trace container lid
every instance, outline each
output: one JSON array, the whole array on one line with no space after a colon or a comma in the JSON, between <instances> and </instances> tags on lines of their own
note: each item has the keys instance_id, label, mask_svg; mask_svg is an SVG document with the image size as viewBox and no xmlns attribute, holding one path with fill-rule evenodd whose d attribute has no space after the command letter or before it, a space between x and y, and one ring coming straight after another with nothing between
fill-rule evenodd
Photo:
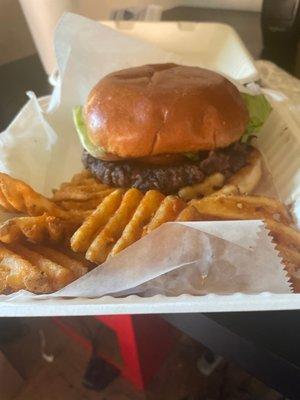
<instances>
[{"instance_id":1,"label":"container lid","mask_svg":"<svg viewBox=\"0 0 300 400\"><path fill-rule=\"evenodd\" d=\"M155 22L133 21L101 21L101 23L122 33L151 43L164 50L178 54L183 58L184 62L189 65L195 65L218 71L243 84L253 82L259 79L259 75L251 56L238 34L232 27L226 24L205 22L198 23L192 22Z\"/></svg>"}]
</instances>

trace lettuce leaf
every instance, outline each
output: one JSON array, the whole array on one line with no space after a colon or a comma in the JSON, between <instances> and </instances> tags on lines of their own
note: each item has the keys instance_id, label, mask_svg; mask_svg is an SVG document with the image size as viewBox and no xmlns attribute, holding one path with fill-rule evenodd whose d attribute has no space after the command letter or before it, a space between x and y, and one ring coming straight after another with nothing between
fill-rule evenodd
<instances>
[{"instance_id":1,"label":"lettuce leaf","mask_svg":"<svg viewBox=\"0 0 300 400\"><path fill-rule=\"evenodd\" d=\"M244 134L240 140L245 143L249 141L254 134L258 132L271 112L272 108L270 104L266 98L263 94L257 95L252 95L245 93L241 93L242 96L246 104L249 114L249 121Z\"/></svg>"},{"instance_id":2,"label":"lettuce leaf","mask_svg":"<svg viewBox=\"0 0 300 400\"><path fill-rule=\"evenodd\" d=\"M183 155L193 161L199 161L199 155L196 151L195 153L191 152L185 152L187 153L183 153Z\"/></svg>"},{"instance_id":3,"label":"lettuce leaf","mask_svg":"<svg viewBox=\"0 0 300 400\"><path fill-rule=\"evenodd\" d=\"M76 129L78 135L82 146L83 146L86 151L94 157L97 158L102 156L106 153L104 149L98 146L94 145L88 137L86 125L83 116L82 110L82 106L75 106L73 109L73 119Z\"/></svg>"}]
</instances>

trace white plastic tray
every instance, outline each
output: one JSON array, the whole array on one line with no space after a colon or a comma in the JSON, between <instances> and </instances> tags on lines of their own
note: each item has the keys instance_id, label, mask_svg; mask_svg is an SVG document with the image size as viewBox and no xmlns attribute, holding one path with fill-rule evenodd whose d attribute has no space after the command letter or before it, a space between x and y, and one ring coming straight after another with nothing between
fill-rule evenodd
<instances>
[{"instance_id":1,"label":"white plastic tray","mask_svg":"<svg viewBox=\"0 0 300 400\"><path fill-rule=\"evenodd\" d=\"M176 297L168 297L160 295L152 297L144 298L132 295L125 298L115 298L108 295L98 299L85 299L81 298L71 299L31 300L27 302L21 302L15 301L1 304L0 313L0 317L10 316L14 317L21 316L69 316L92 315L133 314L146 314L181 313L204 312L227 312L283 310L291 310L300 308L300 294L272 294L267 292L254 295L248 295L240 293L236 293L232 295L219 295L211 294L204 296L199 296L183 295Z\"/></svg>"}]
</instances>

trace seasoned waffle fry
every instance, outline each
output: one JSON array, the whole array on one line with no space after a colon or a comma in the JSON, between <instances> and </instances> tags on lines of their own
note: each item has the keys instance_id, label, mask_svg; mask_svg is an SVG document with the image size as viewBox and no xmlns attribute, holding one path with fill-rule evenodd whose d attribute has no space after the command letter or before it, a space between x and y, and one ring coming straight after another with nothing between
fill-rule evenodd
<instances>
[{"instance_id":1,"label":"seasoned waffle fry","mask_svg":"<svg viewBox=\"0 0 300 400\"><path fill-rule=\"evenodd\" d=\"M68 211L81 210L87 210L85 211L93 210L98 207L98 205L102 202L103 198L102 196L100 199L97 198L84 201L80 201L66 200L58 202L57 203L60 207Z\"/></svg>"},{"instance_id":2,"label":"seasoned waffle fry","mask_svg":"<svg viewBox=\"0 0 300 400\"><path fill-rule=\"evenodd\" d=\"M111 256L116 254L136 241L142 236L143 227L148 223L155 213L159 207L165 196L159 192L154 190L149 190L145 195L138 206L131 219L128 223L123 231L121 236L110 252Z\"/></svg>"},{"instance_id":3,"label":"seasoned waffle fry","mask_svg":"<svg viewBox=\"0 0 300 400\"><path fill-rule=\"evenodd\" d=\"M97 198L100 201L105 197L115 190L114 188L110 188L106 185L102 185L107 187L100 188L88 186L74 186L76 187L69 186L62 189L54 193L52 200L56 202L59 201L65 200L84 201Z\"/></svg>"},{"instance_id":4,"label":"seasoned waffle fry","mask_svg":"<svg viewBox=\"0 0 300 400\"><path fill-rule=\"evenodd\" d=\"M42 270L34 265L29 261L23 258L12 250L8 249L4 245L0 244L0 293L8 293L23 289L37 293L43 293L50 292L52 289L47 277Z\"/></svg>"},{"instance_id":5,"label":"seasoned waffle fry","mask_svg":"<svg viewBox=\"0 0 300 400\"><path fill-rule=\"evenodd\" d=\"M275 242L284 246L287 248L300 252L300 232L294 229L290 226L285 225L274 220L273 219L265 218L267 226L270 230Z\"/></svg>"},{"instance_id":6,"label":"seasoned waffle fry","mask_svg":"<svg viewBox=\"0 0 300 400\"><path fill-rule=\"evenodd\" d=\"M290 223L291 219L289 214L284 205L275 199L258 196L214 196L210 197L206 197L200 200L193 200L189 203L196 208L199 214L199 219L206 220L210 219L215 220L254 219L277 218L284 223Z\"/></svg>"},{"instance_id":7,"label":"seasoned waffle fry","mask_svg":"<svg viewBox=\"0 0 300 400\"><path fill-rule=\"evenodd\" d=\"M238 188L238 186L231 184L226 184L219 190L211 194L210 197L221 196L238 195L240 195L241 194Z\"/></svg>"},{"instance_id":8,"label":"seasoned waffle fry","mask_svg":"<svg viewBox=\"0 0 300 400\"><path fill-rule=\"evenodd\" d=\"M91 261L99 263L105 261L108 255L113 256L139 239L145 234L155 229L165 222L174 221L178 215L186 205L184 201L176 196L165 196L158 191L150 190L144 195L136 189L129 189L122 198L122 194L117 197L115 192L108 196L98 207L93 213L74 234L71 240L71 246L74 251L86 252L86 258ZM114 198L115 203L111 203Z\"/></svg>"},{"instance_id":9,"label":"seasoned waffle fry","mask_svg":"<svg viewBox=\"0 0 300 400\"><path fill-rule=\"evenodd\" d=\"M40 245L35 245L28 243L24 244L18 244L14 243L9 245L0 245L0 269L2 276L6 270L6 280L3 286L5 291L10 291L22 289L26 289L36 293L46 293L58 290L82 275L87 272L87 267L86 263L78 260L64 251Z\"/></svg>"},{"instance_id":10,"label":"seasoned waffle fry","mask_svg":"<svg viewBox=\"0 0 300 400\"><path fill-rule=\"evenodd\" d=\"M47 277L53 290L57 290L63 287L73 280L73 274L69 269L64 266L58 264L53 261L48 259L38 252L31 249L20 244L16 244L7 246L12 246L13 251L23 258L29 261L33 265L37 266Z\"/></svg>"},{"instance_id":11,"label":"seasoned waffle fry","mask_svg":"<svg viewBox=\"0 0 300 400\"><path fill-rule=\"evenodd\" d=\"M283 260L285 260L289 263L295 266L298 265L300 269L300 249L299 247L298 251L285 246L285 245L278 242L279 244L276 245L276 247L280 254L283 258Z\"/></svg>"},{"instance_id":12,"label":"seasoned waffle fry","mask_svg":"<svg viewBox=\"0 0 300 400\"><path fill-rule=\"evenodd\" d=\"M120 189L117 189L104 199L104 200L92 214L85 220L83 224L74 234L71 239L71 247L74 251L79 252L86 252L92 241L101 227L105 225L115 213L121 203L124 191Z\"/></svg>"},{"instance_id":13,"label":"seasoned waffle fry","mask_svg":"<svg viewBox=\"0 0 300 400\"><path fill-rule=\"evenodd\" d=\"M149 233L161 225L166 222L174 221L186 205L184 201L175 196L167 196L161 204L153 218L145 228L144 231L144 235Z\"/></svg>"},{"instance_id":14,"label":"seasoned waffle fry","mask_svg":"<svg viewBox=\"0 0 300 400\"><path fill-rule=\"evenodd\" d=\"M41 215L46 212L50 215L57 216L62 216L62 210L55 204L40 194L34 191L30 186L19 180L15 179L4 173L0 173L0 205L8 211L22 212L32 216L36 216Z\"/></svg>"},{"instance_id":15,"label":"seasoned waffle fry","mask_svg":"<svg viewBox=\"0 0 300 400\"><path fill-rule=\"evenodd\" d=\"M35 245L32 249L36 250L40 254L44 255L47 259L51 260L57 264L65 267L71 271L73 275L73 278L77 278L83 275L88 272L87 264L88 263L74 259L74 253L71 258L66 251L64 253L55 249L40 245Z\"/></svg>"},{"instance_id":16,"label":"seasoned waffle fry","mask_svg":"<svg viewBox=\"0 0 300 400\"><path fill-rule=\"evenodd\" d=\"M108 222L95 238L88 249L86 255L87 259L93 262L101 263L105 260L116 242L120 237L124 229L130 220L143 197L143 195L138 189L129 189L124 195L121 203L114 215L110 218Z\"/></svg>"},{"instance_id":17,"label":"seasoned waffle fry","mask_svg":"<svg viewBox=\"0 0 300 400\"><path fill-rule=\"evenodd\" d=\"M69 220L68 221L44 214L45 215L34 217L18 217L10 219L0 225L0 241L4 243L12 243L18 241L23 238L25 238L32 242L39 243L43 241L48 240L56 242L61 241L71 236L79 225L80 223Z\"/></svg>"},{"instance_id":18,"label":"seasoned waffle fry","mask_svg":"<svg viewBox=\"0 0 300 400\"><path fill-rule=\"evenodd\" d=\"M187 207L182 210L176 219L176 221L180 222L189 221L195 221L199 220L199 214L196 208L192 205L188 205Z\"/></svg>"},{"instance_id":19,"label":"seasoned waffle fry","mask_svg":"<svg viewBox=\"0 0 300 400\"><path fill-rule=\"evenodd\" d=\"M71 183L76 184L80 184L87 179L92 179L94 181L99 181L97 180L96 180L88 170L84 170L74 175L71 180Z\"/></svg>"},{"instance_id":20,"label":"seasoned waffle fry","mask_svg":"<svg viewBox=\"0 0 300 400\"><path fill-rule=\"evenodd\" d=\"M187 201L193 199L200 197L207 196L211 194L223 186L225 180L225 176L221 173L215 173L205 178L203 182L189 186L184 187L178 191L178 196Z\"/></svg>"}]
</instances>

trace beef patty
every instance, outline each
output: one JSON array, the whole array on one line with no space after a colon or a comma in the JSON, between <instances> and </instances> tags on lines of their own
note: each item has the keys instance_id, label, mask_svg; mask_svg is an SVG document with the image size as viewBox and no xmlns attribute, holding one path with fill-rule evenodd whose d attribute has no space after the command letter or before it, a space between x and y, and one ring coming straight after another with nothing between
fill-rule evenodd
<instances>
[{"instance_id":1,"label":"beef patty","mask_svg":"<svg viewBox=\"0 0 300 400\"><path fill-rule=\"evenodd\" d=\"M151 189L155 189L167 194L171 194L176 192L182 187L202 182L206 176L216 172L222 172L227 178L246 165L246 158L251 146L238 142L228 147L208 152L199 152L199 161L192 161L188 159L179 165L168 166L146 165L133 160L115 161L104 161L95 158L85 151L83 152L82 161L86 169L90 170L90 172L102 182L110 186L123 187L134 187L144 192Z\"/></svg>"}]
</instances>

